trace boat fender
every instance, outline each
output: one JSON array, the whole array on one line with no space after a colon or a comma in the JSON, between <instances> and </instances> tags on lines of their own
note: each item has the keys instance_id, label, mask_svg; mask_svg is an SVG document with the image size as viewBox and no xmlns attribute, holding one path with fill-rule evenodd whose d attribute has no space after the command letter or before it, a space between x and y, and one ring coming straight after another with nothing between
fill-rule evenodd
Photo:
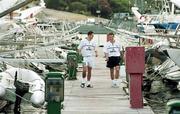
<instances>
[{"instance_id":1,"label":"boat fender","mask_svg":"<svg viewBox=\"0 0 180 114\"><path fill-rule=\"evenodd\" d=\"M43 91L35 91L32 95L30 99L30 100L32 104L32 106L33 106L37 108L41 107L44 103L45 101L45 95Z\"/></svg>"},{"instance_id":2,"label":"boat fender","mask_svg":"<svg viewBox=\"0 0 180 114\"><path fill-rule=\"evenodd\" d=\"M0 97L3 97L5 95L6 91L4 87L0 84Z\"/></svg>"}]
</instances>

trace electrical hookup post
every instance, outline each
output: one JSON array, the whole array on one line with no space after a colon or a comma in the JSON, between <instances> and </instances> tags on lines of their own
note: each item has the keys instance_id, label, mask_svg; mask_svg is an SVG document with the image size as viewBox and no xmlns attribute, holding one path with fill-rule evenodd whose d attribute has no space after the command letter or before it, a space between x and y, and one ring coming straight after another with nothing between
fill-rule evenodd
<instances>
[{"instance_id":1,"label":"electrical hookup post","mask_svg":"<svg viewBox=\"0 0 180 114\"><path fill-rule=\"evenodd\" d=\"M126 61L125 60L126 67L126 71L129 77L129 83L130 99L130 107L133 108L143 108L143 99L142 90L143 78L143 74L145 70L145 48L143 47L126 47L126 55L125 53Z\"/></svg>"},{"instance_id":2,"label":"electrical hookup post","mask_svg":"<svg viewBox=\"0 0 180 114\"><path fill-rule=\"evenodd\" d=\"M62 103L64 100L64 78L63 74L62 74L59 72L50 72L46 74L45 83L46 87L45 85L45 94L46 92L45 96L47 103L47 114L61 114L62 104Z\"/></svg>"}]
</instances>

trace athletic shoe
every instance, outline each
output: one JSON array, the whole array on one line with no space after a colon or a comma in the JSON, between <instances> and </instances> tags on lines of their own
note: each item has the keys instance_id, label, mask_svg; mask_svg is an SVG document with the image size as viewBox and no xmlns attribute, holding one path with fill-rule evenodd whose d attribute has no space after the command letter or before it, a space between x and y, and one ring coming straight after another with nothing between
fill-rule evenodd
<instances>
[{"instance_id":1,"label":"athletic shoe","mask_svg":"<svg viewBox=\"0 0 180 114\"><path fill-rule=\"evenodd\" d=\"M94 87L90 84L89 84L85 87L89 88L93 88Z\"/></svg>"},{"instance_id":2,"label":"athletic shoe","mask_svg":"<svg viewBox=\"0 0 180 114\"><path fill-rule=\"evenodd\" d=\"M85 83L81 83L80 87L83 88L85 87Z\"/></svg>"},{"instance_id":3,"label":"athletic shoe","mask_svg":"<svg viewBox=\"0 0 180 114\"><path fill-rule=\"evenodd\" d=\"M113 83L111 87L115 88L119 88L119 85L115 83Z\"/></svg>"},{"instance_id":4,"label":"athletic shoe","mask_svg":"<svg viewBox=\"0 0 180 114\"><path fill-rule=\"evenodd\" d=\"M123 83L123 80L121 79L119 79L119 83Z\"/></svg>"}]
</instances>

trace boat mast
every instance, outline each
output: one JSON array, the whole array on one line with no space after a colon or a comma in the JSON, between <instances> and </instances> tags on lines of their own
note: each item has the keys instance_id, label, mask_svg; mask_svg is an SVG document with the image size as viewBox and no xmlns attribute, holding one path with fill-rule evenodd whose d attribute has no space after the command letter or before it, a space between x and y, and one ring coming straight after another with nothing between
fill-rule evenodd
<instances>
[{"instance_id":1,"label":"boat mast","mask_svg":"<svg viewBox=\"0 0 180 114\"><path fill-rule=\"evenodd\" d=\"M135 0L135 6L139 8L140 12L144 13L144 0Z\"/></svg>"}]
</instances>

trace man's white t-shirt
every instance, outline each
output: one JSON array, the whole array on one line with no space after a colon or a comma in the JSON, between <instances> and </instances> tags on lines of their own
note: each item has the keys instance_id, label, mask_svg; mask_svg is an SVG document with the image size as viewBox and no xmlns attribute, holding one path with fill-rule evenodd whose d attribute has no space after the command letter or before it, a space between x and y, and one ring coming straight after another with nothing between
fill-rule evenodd
<instances>
[{"instance_id":1,"label":"man's white t-shirt","mask_svg":"<svg viewBox=\"0 0 180 114\"><path fill-rule=\"evenodd\" d=\"M89 41L89 39L88 41L86 37L85 39L83 39L80 43L78 47L79 50L81 50L81 53L83 57L91 57L95 56L96 43L92 40Z\"/></svg>"},{"instance_id":2,"label":"man's white t-shirt","mask_svg":"<svg viewBox=\"0 0 180 114\"><path fill-rule=\"evenodd\" d=\"M122 49L119 43L115 41L116 42L112 43L109 41L108 41L105 46L103 50L104 52L108 54L109 57L115 56L116 58L116 56L120 56L120 52Z\"/></svg>"}]
</instances>

